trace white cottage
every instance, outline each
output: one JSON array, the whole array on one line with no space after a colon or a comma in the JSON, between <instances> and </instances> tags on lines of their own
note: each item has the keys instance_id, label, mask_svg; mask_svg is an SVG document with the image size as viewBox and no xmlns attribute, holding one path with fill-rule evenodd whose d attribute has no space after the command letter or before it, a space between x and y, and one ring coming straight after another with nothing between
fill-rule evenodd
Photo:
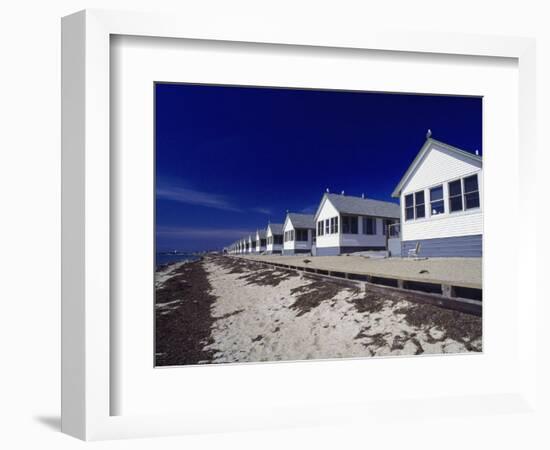
<instances>
[{"instance_id":1,"label":"white cottage","mask_svg":"<svg viewBox=\"0 0 550 450\"><path fill-rule=\"evenodd\" d=\"M428 137L418 154L391 195L400 199L402 220L401 227L401 248L402 256L406 256L411 249L419 247L419 256L434 257L482 257L483 216L483 183L482 158L476 154L465 151Z\"/></svg>"},{"instance_id":2,"label":"white cottage","mask_svg":"<svg viewBox=\"0 0 550 450\"><path fill-rule=\"evenodd\" d=\"M285 255L292 255L300 253L310 253L315 239L315 220L313 215L293 213L287 213L285 221L283 225L283 248L282 253Z\"/></svg>"},{"instance_id":3,"label":"white cottage","mask_svg":"<svg viewBox=\"0 0 550 450\"><path fill-rule=\"evenodd\" d=\"M266 231L264 230L257 230L255 238L256 238L256 245L255 249L256 253L260 254L266 251Z\"/></svg>"},{"instance_id":4,"label":"white cottage","mask_svg":"<svg viewBox=\"0 0 550 450\"><path fill-rule=\"evenodd\" d=\"M269 223L266 230L266 254L278 254L282 253L283 243L283 235L282 231L283 225L281 224L277 224Z\"/></svg>"},{"instance_id":5,"label":"white cottage","mask_svg":"<svg viewBox=\"0 0 550 450\"><path fill-rule=\"evenodd\" d=\"M247 239L247 245L248 249L247 253L255 253L256 251L256 233L249 235Z\"/></svg>"},{"instance_id":6,"label":"white cottage","mask_svg":"<svg viewBox=\"0 0 550 450\"><path fill-rule=\"evenodd\" d=\"M395 203L345 195L325 193L315 215L316 231L316 244L313 250L314 254L320 256L338 255L344 253L349 253L370 250L385 250L387 246L387 232L389 225L399 222L400 212L399 205Z\"/></svg>"},{"instance_id":7,"label":"white cottage","mask_svg":"<svg viewBox=\"0 0 550 450\"><path fill-rule=\"evenodd\" d=\"M245 254L247 253L246 244L246 239L244 238L243 237L240 241L241 248L240 252L241 254Z\"/></svg>"}]
</instances>

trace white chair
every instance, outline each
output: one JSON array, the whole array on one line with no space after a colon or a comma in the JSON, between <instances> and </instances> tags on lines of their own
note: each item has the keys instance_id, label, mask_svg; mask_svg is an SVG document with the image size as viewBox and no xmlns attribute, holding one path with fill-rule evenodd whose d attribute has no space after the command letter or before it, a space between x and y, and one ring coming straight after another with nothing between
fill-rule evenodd
<instances>
[{"instance_id":1,"label":"white chair","mask_svg":"<svg viewBox=\"0 0 550 450\"><path fill-rule=\"evenodd\" d=\"M408 257L410 258L412 257L417 258L419 255L421 246L420 242L417 242L414 248L408 250Z\"/></svg>"}]
</instances>

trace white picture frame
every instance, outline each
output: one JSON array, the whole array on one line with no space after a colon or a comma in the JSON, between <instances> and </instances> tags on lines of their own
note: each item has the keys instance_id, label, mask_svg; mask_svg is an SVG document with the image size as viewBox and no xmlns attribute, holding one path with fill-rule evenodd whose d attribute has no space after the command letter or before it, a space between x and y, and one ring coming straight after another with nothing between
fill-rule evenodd
<instances>
[{"instance_id":1,"label":"white picture frame","mask_svg":"<svg viewBox=\"0 0 550 450\"><path fill-rule=\"evenodd\" d=\"M147 415L111 415L111 393L114 388L110 379L111 349L110 293L111 289L110 268L111 249L110 232L110 180L117 175L110 171L110 38L114 35L293 45L304 48L361 49L397 52L512 58L517 60L519 77L519 159L518 213L535 223L535 188L529 181L529 173L535 169L535 44L533 39L430 33L424 34L391 32L382 30L352 30L346 32L313 34L303 29L292 28L280 29L272 24L256 22L235 28L229 23L219 22L207 24L192 18L169 15L87 10L65 17L62 23L62 147L62 210L62 430L66 433L87 440L156 436L225 430L229 431L322 423L335 419L351 421L375 416L388 405L363 403L331 405L329 413L313 403L300 409L279 407L268 413L251 412L232 417L231 408L221 408L215 418L195 417L191 414ZM451 410L454 414L497 413L504 403L515 412L523 412L535 407L536 389L536 353L524 345L519 347L521 364L519 380L514 390L491 396L472 395L468 398L478 408L473 411L459 398L436 398L442 414ZM516 282L525 286L517 323L520 342L536 342L535 312L536 307L535 272L527 263L518 265ZM536 243L531 242L517 249L517 260L535 261ZM422 402L408 399L407 412L414 414L426 407Z\"/></svg>"}]
</instances>

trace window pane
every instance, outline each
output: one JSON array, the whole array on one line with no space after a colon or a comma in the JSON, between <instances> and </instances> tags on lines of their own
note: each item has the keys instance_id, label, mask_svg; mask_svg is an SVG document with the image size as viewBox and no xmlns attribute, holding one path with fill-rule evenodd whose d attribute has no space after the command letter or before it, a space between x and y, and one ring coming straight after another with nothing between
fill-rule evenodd
<instances>
[{"instance_id":1,"label":"window pane","mask_svg":"<svg viewBox=\"0 0 550 450\"><path fill-rule=\"evenodd\" d=\"M326 234L330 234L330 224L329 219L326 219L325 222L325 232Z\"/></svg>"},{"instance_id":2,"label":"window pane","mask_svg":"<svg viewBox=\"0 0 550 450\"><path fill-rule=\"evenodd\" d=\"M418 206L418 204L423 204L424 202L424 191L420 191L415 193L415 202Z\"/></svg>"},{"instance_id":3,"label":"window pane","mask_svg":"<svg viewBox=\"0 0 550 450\"><path fill-rule=\"evenodd\" d=\"M421 204L423 205L417 205L416 208L416 218L424 218L425 216L425 205Z\"/></svg>"},{"instance_id":4,"label":"window pane","mask_svg":"<svg viewBox=\"0 0 550 450\"><path fill-rule=\"evenodd\" d=\"M465 194L465 209L467 209L476 208L480 206L479 196L479 192L475 192L473 193Z\"/></svg>"},{"instance_id":5,"label":"window pane","mask_svg":"<svg viewBox=\"0 0 550 450\"><path fill-rule=\"evenodd\" d=\"M351 220L351 233L353 234L357 234L358 232L358 217L354 216L350 218Z\"/></svg>"},{"instance_id":6,"label":"window pane","mask_svg":"<svg viewBox=\"0 0 550 450\"><path fill-rule=\"evenodd\" d=\"M366 223L366 233L370 235L372 235L376 233L375 228L375 219L371 218L367 218Z\"/></svg>"},{"instance_id":7,"label":"window pane","mask_svg":"<svg viewBox=\"0 0 550 450\"><path fill-rule=\"evenodd\" d=\"M464 192L466 193L471 192L478 191L478 182L477 175L473 175L464 179Z\"/></svg>"},{"instance_id":8,"label":"window pane","mask_svg":"<svg viewBox=\"0 0 550 450\"><path fill-rule=\"evenodd\" d=\"M450 182L449 185L449 196L461 195L462 192L461 187L461 180L455 180L457 181Z\"/></svg>"},{"instance_id":9,"label":"window pane","mask_svg":"<svg viewBox=\"0 0 550 450\"><path fill-rule=\"evenodd\" d=\"M412 207L408 208L406 208L405 213L406 220L410 220L414 219L414 208Z\"/></svg>"},{"instance_id":10,"label":"window pane","mask_svg":"<svg viewBox=\"0 0 550 450\"><path fill-rule=\"evenodd\" d=\"M432 202L438 200L442 200L443 198L443 190L442 186L438 186L430 189L430 199Z\"/></svg>"},{"instance_id":11,"label":"window pane","mask_svg":"<svg viewBox=\"0 0 550 450\"><path fill-rule=\"evenodd\" d=\"M339 219L337 216L335 219L335 231L336 233L340 232L338 230Z\"/></svg>"},{"instance_id":12,"label":"window pane","mask_svg":"<svg viewBox=\"0 0 550 450\"><path fill-rule=\"evenodd\" d=\"M410 207L413 206L413 195L411 194L405 196L405 205L406 207Z\"/></svg>"},{"instance_id":13,"label":"window pane","mask_svg":"<svg viewBox=\"0 0 550 450\"><path fill-rule=\"evenodd\" d=\"M458 196L450 198L450 211L452 212L462 210L462 196Z\"/></svg>"},{"instance_id":14,"label":"window pane","mask_svg":"<svg viewBox=\"0 0 550 450\"><path fill-rule=\"evenodd\" d=\"M444 213L444 204L443 200L439 200L441 201L436 201L431 203L431 215L435 215Z\"/></svg>"}]
</instances>

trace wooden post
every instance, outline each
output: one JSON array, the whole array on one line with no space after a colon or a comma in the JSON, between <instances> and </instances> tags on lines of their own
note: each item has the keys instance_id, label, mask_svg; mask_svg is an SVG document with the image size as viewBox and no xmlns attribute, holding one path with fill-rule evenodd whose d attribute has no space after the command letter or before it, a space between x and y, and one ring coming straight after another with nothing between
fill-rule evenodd
<instances>
[{"instance_id":1,"label":"wooden post","mask_svg":"<svg viewBox=\"0 0 550 450\"><path fill-rule=\"evenodd\" d=\"M446 297L454 297L455 295L453 286L445 284L442 284L441 287L442 291L442 295Z\"/></svg>"}]
</instances>

